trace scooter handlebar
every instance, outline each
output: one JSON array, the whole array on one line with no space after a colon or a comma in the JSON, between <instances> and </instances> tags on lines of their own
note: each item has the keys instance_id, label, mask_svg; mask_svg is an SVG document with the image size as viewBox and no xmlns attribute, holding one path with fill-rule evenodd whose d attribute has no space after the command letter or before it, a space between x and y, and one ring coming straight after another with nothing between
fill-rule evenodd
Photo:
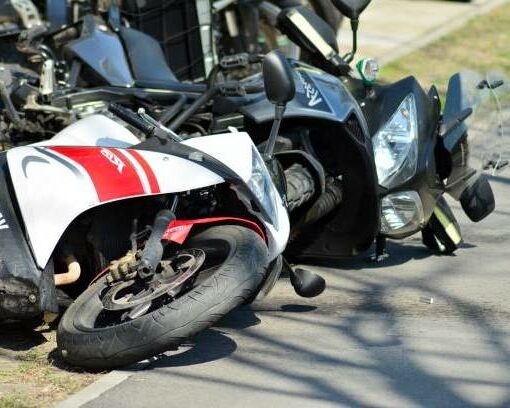
<instances>
[{"instance_id":1,"label":"scooter handlebar","mask_svg":"<svg viewBox=\"0 0 510 408\"><path fill-rule=\"evenodd\" d=\"M233 81L229 82L218 84L219 92L225 96L244 96L248 94L254 94L264 92L264 85L261 83L249 84L245 84L239 81Z\"/></svg>"}]
</instances>

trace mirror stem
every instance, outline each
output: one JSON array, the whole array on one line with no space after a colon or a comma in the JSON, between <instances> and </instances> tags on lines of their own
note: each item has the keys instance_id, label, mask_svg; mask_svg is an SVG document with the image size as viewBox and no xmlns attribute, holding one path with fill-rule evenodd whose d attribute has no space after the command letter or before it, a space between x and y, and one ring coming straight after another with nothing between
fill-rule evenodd
<instances>
[{"instance_id":1,"label":"mirror stem","mask_svg":"<svg viewBox=\"0 0 510 408\"><path fill-rule=\"evenodd\" d=\"M352 51L345 56L344 55L344 59L346 63L351 63L354 58L355 54L357 50L357 33L359 25L359 19L355 18L357 19L354 19L350 20L351 24L352 36Z\"/></svg>"},{"instance_id":2,"label":"mirror stem","mask_svg":"<svg viewBox=\"0 0 510 408\"><path fill-rule=\"evenodd\" d=\"M275 118L271 130L266 146L264 154L267 160L268 159L272 158L276 142L277 136L278 136L280 127L286 107L286 104L276 104L275 109Z\"/></svg>"}]
</instances>

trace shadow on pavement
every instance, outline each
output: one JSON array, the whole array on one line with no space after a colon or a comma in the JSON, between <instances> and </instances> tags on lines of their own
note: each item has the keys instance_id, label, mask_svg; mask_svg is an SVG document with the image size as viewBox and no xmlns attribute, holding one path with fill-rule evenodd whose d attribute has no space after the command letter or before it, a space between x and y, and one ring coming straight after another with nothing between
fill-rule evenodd
<instances>
[{"instance_id":1,"label":"shadow on pavement","mask_svg":"<svg viewBox=\"0 0 510 408\"><path fill-rule=\"evenodd\" d=\"M429 249L420 244L416 245L408 242L404 243L397 241L387 240L387 252L390 256L380 263L373 261L369 259L372 253L371 250L364 254L351 258L335 260L317 259L310 259L308 263L317 266L322 266L332 268L356 270L379 269L383 266L388 267L405 264L410 261L425 259L433 255Z\"/></svg>"},{"instance_id":2,"label":"shadow on pavement","mask_svg":"<svg viewBox=\"0 0 510 408\"><path fill-rule=\"evenodd\" d=\"M14 323L0 323L0 348L7 349L13 351L26 351L34 347L42 344L46 342L45 337L38 331L33 330L39 323L32 325L28 323L24 324L19 322Z\"/></svg>"},{"instance_id":3,"label":"shadow on pavement","mask_svg":"<svg viewBox=\"0 0 510 408\"><path fill-rule=\"evenodd\" d=\"M243 332L242 336L255 341L266 354L274 354L275 360L289 352L306 361L313 361L313 366L328 369L341 369L364 370L375 376L384 380L391 392L414 406L437 406L460 407L472 406L473 402L460 394L457 387L460 384L484 385L506 389L506 398L500 406L510 406L510 380L501 382L486 380L482 378L445 377L431 373L420 364L420 351L409 353L401 349L406 337L394 333L393 328L399 324L400 316L384 299L389 288L376 284L367 284L362 293L363 299L354 312L333 324L322 322L315 318L311 308L306 312L298 315L291 313L279 313L276 319L301 325L303 331L313 331L319 328L336 331L335 337L343 343L347 341L364 350L370 363L361 364L324 352L319 348L301 347L287 340L284 332L278 337L268 336L261 332ZM271 364L261 362L259 358L243 353L235 354L235 342L224 335L210 330L207 335L200 336L189 351L160 361L153 368L175 367L201 363L227 357L236 363L273 379L264 385L258 385L243 377L224 377L220 379L191 372L179 372L178 376L195 382L212 383L250 391L353 406L363 406L362 401L355 398L340 386L332 386L329 380L323 377L323 370L297 371L292 367L286 368L285 363ZM420 281L407 282L406 287L421 290L446 301L477 328L493 347L494 360L510 369L510 351L505 341L505 334L492 324L485 308L460 299ZM278 382L279 379L301 384L302 392L270 387L271 382ZM449 352L437 354L444 360L452 360L452 364L459 360L469 361L473 358L469 354L463 355L460 349L457 355L451 356ZM363 329L364 325L375 320L380 323L380 331L375 339ZM235 314L236 320L243 316L248 320L253 319L252 311L247 308ZM439 273L443 276L449 272L444 270L431 273L426 278L433 280ZM485 358L476 357L480 364L488 364Z\"/></svg>"},{"instance_id":4,"label":"shadow on pavement","mask_svg":"<svg viewBox=\"0 0 510 408\"><path fill-rule=\"evenodd\" d=\"M180 367L206 363L227 357L233 353L237 348L236 342L220 331L216 329L209 329L194 338L192 342L182 347L188 346L189 349L171 356L163 355L156 361L150 365L149 369L153 369L167 367Z\"/></svg>"}]
</instances>

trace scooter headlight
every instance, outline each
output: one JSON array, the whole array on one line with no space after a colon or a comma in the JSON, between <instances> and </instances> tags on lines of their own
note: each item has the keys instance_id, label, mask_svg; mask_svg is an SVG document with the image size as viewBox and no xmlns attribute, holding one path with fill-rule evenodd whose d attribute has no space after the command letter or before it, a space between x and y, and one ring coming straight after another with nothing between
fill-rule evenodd
<instances>
[{"instance_id":1,"label":"scooter headlight","mask_svg":"<svg viewBox=\"0 0 510 408\"><path fill-rule=\"evenodd\" d=\"M247 183L248 187L255 196L259 202L264 208L270 218L270 220L277 229L278 227L277 222L278 218L277 213L277 198L271 177L265 163L257 150L253 147L252 152L252 173L250 178Z\"/></svg>"},{"instance_id":2,"label":"scooter headlight","mask_svg":"<svg viewBox=\"0 0 510 408\"><path fill-rule=\"evenodd\" d=\"M398 236L412 233L418 230L424 222L424 213L422 203L420 197L416 191L407 191L405 192L400 192L387 195L382 200L381 232L386 235L391 236Z\"/></svg>"},{"instance_id":3,"label":"scooter headlight","mask_svg":"<svg viewBox=\"0 0 510 408\"><path fill-rule=\"evenodd\" d=\"M416 104L414 96L411 94L405 98L391 118L378 132L372 140L375 157L375 162L380 186L381 185L388 188L392 186L398 185L408 180L415 174L417 165L418 153Z\"/></svg>"}]
</instances>

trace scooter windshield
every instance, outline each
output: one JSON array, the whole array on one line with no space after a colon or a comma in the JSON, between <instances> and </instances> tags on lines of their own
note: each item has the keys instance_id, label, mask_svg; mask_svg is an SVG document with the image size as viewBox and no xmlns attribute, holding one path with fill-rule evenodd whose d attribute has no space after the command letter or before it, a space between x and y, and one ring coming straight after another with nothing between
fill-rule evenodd
<instances>
[{"instance_id":1,"label":"scooter windshield","mask_svg":"<svg viewBox=\"0 0 510 408\"><path fill-rule=\"evenodd\" d=\"M464 108L471 107L474 113L466 120L468 127L472 163L473 167L483 170L489 173L494 174L508 168L510 159L510 81L502 73L494 72L483 74L472 71L463 71L460 75L460 80L462 91L462 104Z\"/></svg>"}]
</instances>

